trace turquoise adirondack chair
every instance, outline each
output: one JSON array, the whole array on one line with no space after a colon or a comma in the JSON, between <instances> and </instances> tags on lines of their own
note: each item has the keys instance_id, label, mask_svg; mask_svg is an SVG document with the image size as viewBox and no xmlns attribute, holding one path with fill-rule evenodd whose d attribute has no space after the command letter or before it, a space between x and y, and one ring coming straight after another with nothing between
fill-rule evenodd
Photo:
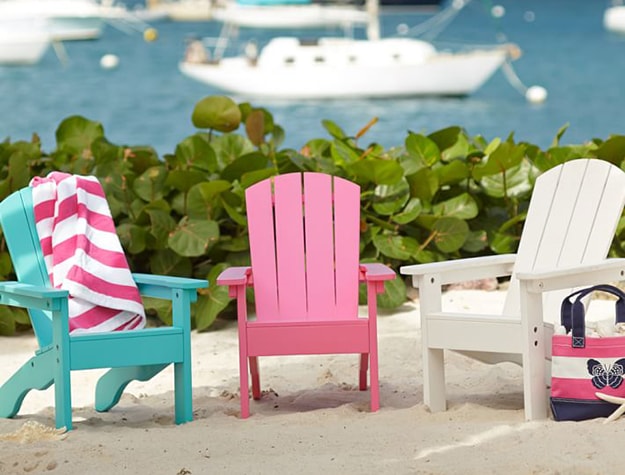
<instances>
[{"instance_id":1,"label":"turquoise adirondack chair","mask_svg":"<svg viewBox=\"0 0 625 475\"><path fill-rule=\"evenodd\" d=\"M191 350L190 345L190 304L197 299L197 289L207 287L207 281L202 280L142 274L133 274L141 295L172 300L173 323L171 327L148 328L139 330L70 335L68 320L68 291L51 288L35 226L31 188L25 188L15 192L0 203L0 222L18 280L17 282L0 282L0 304L22 307L28 310L39 347L34 356L6 381L0 388L0 417L13 418L18 412L27 393L33 389L43 390L54 384L56 428L72 429L71 384L71 371L100 368L111 368L97 382L95 407L98 412L105 412L117 404L126 386L133 380L147 381L169 365L174 363L175 411L175 423L183 423L192 420Z\"/></svg>"},{"instance_id":2,"label":"turquoise adirondack chair","mask_svg":"<svg viewBox=\"0 0 625 475\"><path fill-rule=\"evenodd\" d=\"M377 342L377 294L384 290L384 281L395 278L395 272L381 264L359 264L360 187L346 180L319 173L292 173L269 178L246 189L246 202L252 267L234 267L226 269L217 279L218 284L229 286L230 295L237 298L240 361L241 418L249 417L248 374L248 360L252 379L252 393L254 400L261 397L258 363L258 356L355 353L361 355L359 387L364 391L367 387L367 373L370 369L371 410L376 411L379 405ZM359 281L366 282L368 294L368 317L358 317L358 293ZM254 290L256 319L247 319L246 287L252 285Z\"/></svg>"}]
</instances>

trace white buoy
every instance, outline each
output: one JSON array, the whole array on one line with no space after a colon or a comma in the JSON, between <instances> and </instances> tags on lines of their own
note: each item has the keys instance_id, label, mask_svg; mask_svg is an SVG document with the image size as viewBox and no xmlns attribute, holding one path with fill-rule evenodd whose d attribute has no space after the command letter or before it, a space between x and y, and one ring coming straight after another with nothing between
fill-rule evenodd
<instances>
[{"instance_id":1,"label":"white buoy","mask_svg":"<svg viewBox=\"0 0 625 475\"><path fill-rule=\"evenodd\" d=\"M548 94L546 88L539 86L532 86L527 89L525 95L526 99L531 103L537 104L545 102Z\"/></svg>"},{"instance_id":2,"label":"white buoy","mask_svg":"<svg viewBox=\"0 0 625 475\"><path fill-rule=\"evenodd\" d=\"M100 62L101 67L105 69L112 69L116 68L119 64L119 58L117 55L113 54L106 54L101 57Z\"/></svg>"},{"instance_id":3,"label":"white buoy","mask_svg":"<svg viewBox=\"0 0 625 475\"><path fill-rule=\"evenodd\" d=\"M400 23L396 28L397 34L402 35L406 35L408 34L410 29L408 25L405 23Z\"/></svg>"},{"instance_id":4,"label":"white buoy","mask_svg":"<svg viewBox=\"0 0 625 475\"><path fill-rule=\"evenodd\" d=\"M501 5L494 5L491 9L491 15L495 18L502 18L505 14L505 8Z\"/></svg>"}]
</instances>

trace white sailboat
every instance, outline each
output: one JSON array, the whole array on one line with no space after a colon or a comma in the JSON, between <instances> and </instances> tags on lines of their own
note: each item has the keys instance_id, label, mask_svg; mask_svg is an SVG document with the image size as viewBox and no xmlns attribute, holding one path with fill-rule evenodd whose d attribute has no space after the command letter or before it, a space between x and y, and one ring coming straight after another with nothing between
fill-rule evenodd
<instances>
[{"instance_id":1,"label":"white sailboat","mask_svg":"<svg viewBox=\"0 0 625 475\"><path fill-rule=\"evenodd\" d=\"M310 42L293 37L277 37L272 39L257 53L250 44L244 56L223 57L225 41L223 36L213 51L205 54L199 44L191 45L185 58L179 65L180 72L188 77L230 93L258 98L299 99L378 98L417 96L463 96L471 94L483 85L517 50L506 44L460 52L439 51L430 42L404 37L380 38L377 1L368 1L367 39L339 38L323 38ZM464 1L456 0L453 8L460 10L464 5ZM234 17L225 24L224 30L228 32L228 25L236 27Z\"/></svg>"},{"instance_id":2,"label":"white sailboat","mask_svg":"<svg viewBox=\"0 0 625 475\"><path fill-rule=\"evenodd\" d=\"M31 18L23 21L9 21L0 19L0 65L32 65L39 62L50 46L51 39L44 22L35 18Z\"/></svg>"},{"instance_id":3,"label":"white sailboat","mask_svg":"<svg viewBox=\"0 0 625 475\"><path fill-rule=\"evenodd\" d=\"M108 3L101 3L96 0L0 0L0 18L4 21L19 22L34 18L45 21L53 41L84 40L96 39L100 37L107 22L132 22L133 18L124 7L114 4L112 0L108 0Z\"/></svg>"}]
</instances>

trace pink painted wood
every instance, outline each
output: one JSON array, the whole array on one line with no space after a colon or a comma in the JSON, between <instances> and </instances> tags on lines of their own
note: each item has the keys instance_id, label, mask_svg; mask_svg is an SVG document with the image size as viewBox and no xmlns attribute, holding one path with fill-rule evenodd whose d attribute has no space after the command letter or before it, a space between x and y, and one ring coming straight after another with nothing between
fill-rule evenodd
<instances>
[{"instance_id":1,"label":"pink painted wood","mask_svg":"<svg viewBox=\"0 0 625 475\"><path fill-rule=\"evenodd\" d=\"M384 290L383 281L395 278L395 272L381 264L359 264L360 189L357 185L341 178L319 173L294 173L278 176L258 183L246 190L246 199L252 268L239 267L226 269L217 279L218 284L230 286L230 295L237 298L240 358L241 418L249 416L248 368L252 377L252 394L255 400L261 397L258 356L355 353L360 355L359 388L364 391L367 387L367 371L371 380L371 411L379 408L376 313L376 295ZM368 313L366 318L358 315L358 281L367 282L368 298ZM248 320L245 286L254 286L256 318Z\"/></svg>"}]
</instances>

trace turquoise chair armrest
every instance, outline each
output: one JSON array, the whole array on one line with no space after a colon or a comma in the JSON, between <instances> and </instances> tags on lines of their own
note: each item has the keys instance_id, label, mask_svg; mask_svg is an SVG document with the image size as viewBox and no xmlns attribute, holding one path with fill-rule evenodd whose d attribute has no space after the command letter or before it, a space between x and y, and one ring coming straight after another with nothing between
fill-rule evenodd
<instances>
[{"instance_id":1,"label":"turquoise chair armrest","mask_svg":"<svg viewBox=\"0 0 625 475\"><path fill-rule=\"evenodd\" d=\"M60 310L62 302L66 301L69 295L67 290L56 289L48 287L38 286L16 282L10 281L0 283L0 304L11 305L26 308L56 311Z\"/></svg>"},{"instance_id":2,"label":"turquoise chair armrest","mask_svg":"<svg viewBox=\"0 0 625 475\"><path fill-rule=\"evenodd\" d=\"M170 300L173 299L173 292L177 290L184 291L192 291L193 295L197 295L197 289L208 287L208 281L199 279L195 279L171 276L163 276L147 274L133 273L133 277L139 289L141 295ZM193 297L192 301L196 300Z\"/></svg>"},{"instance_id":3,"label":"turquoise chair armrest","mask_svg":"<svg viewBox=\"0 0 625 475\"><path fill-rule=\"evenodd\" d=\"M182 277L157 275L137 273L133 273L133 278L137 284L155 285L169 288L184 289L196 289L208 287L208 281L201 279L186 278Z\"/></svg>"}]
</instances>

